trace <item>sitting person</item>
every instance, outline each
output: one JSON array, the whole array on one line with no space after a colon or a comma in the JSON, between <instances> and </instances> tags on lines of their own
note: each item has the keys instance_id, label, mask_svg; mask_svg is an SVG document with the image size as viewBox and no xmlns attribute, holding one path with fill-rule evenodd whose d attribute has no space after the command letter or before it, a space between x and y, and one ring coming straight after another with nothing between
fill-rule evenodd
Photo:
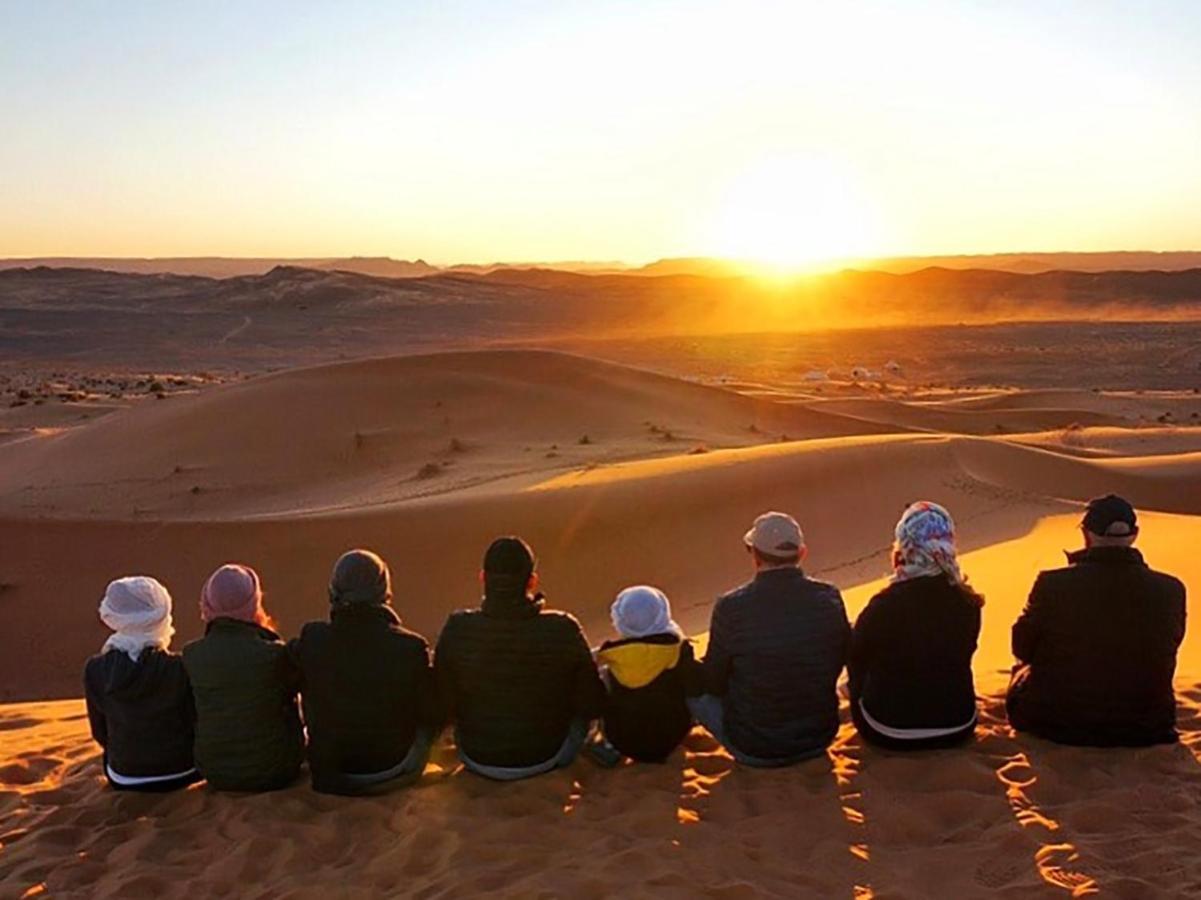
<instances>
[{"instance_id":1,"label":"sitting person","mask_svg":"<svg viewBox=\"0 0 1201 900\"><path fill-rule=\"evenodd\" d=\"M387 564L371 550L351 550L337 560L329 586L330 622L309 622L290 647L302 673L302 703L309 741L308 756L313 788L321 792L350 795L381 792L412 782L421 776L440 723L429 648L424 638L404 628L393 606L391 577Z\"/></svg>"},{"instance_id":2,"label":"sitting person","mask_svg":"<svg viewBox=\"0 0 1201 900\"><path fill-rule=\"evenodd\" d=\"M460 758L469 770L497 780L513 780L537 775L570 764L579 752L593 720L601 711L604 689L580 624L567 613L545 609L533 553L525 542L512 536L496 540L487 550L482 570L483 596L480 608L455 612L448 619L438 640L435 656L435 672L444 708L454 723Z\"/></svg>"},{"instance_id":3,"label":"sitting person","mask_svg":"<svg viewBox=\"0 0 1201 900\"><path fill-rule=\"evenodd\" d=\"M694 715L738 762L751 766L783 766L823 754L839 728L836 683L846 660L850 629L841 595L834 586L807 577L799 566L807 553L800 527L791 516L776 511L759 516L743 539L756 571L753 580L718 599L713 609L708 650L704 662L707 694L690 702Z\"/></svg>"},{"instance_id":4,"label":"sitting person","mask_svg":"<svg viewBox=\"0 0 1201 900\"><path fill-rule=\"evenodd\" d=\"M1173 689L1177 650L1185 632L1186 598L1184 585L1174 577L1151 570L1133 545L1138 535L1136 512L1125 499L1112 495L1090 501L1082 522L1085 549L1068 554L1069 566L1039 574L1024 610L1012 629L1012 647L1017 660L1007 696L1007 710L1012 727L1061 743L1096 746L1142 746L1176 741L1176 704Z\"/></svg>"},{"instance_id":5,"label":"sitting person","mask_svg":"<svg viewBox=\"0 0 1201 900\"><path fill-rule=\"evenodd\" d=\"M195 716L190 685L180 656L168 650L173 632L172 599L166 588L154 578L133 575L109 583L99 608L100 620L114 632L85 666L84 679L86 706L92 735L103 750L103 769L110 785L118 790L167 791L183 787L200 779L193 761L193 725Z\"/></svg>"},{"instance_id":6,"label":"sitting person","mask_svg":"<svg viewBox=\"0 0 1201 900\"><path fill-rule=\"evenodd\" d=\"M213 573L204 586L199 607L206 626L205 636L188 644L182 651L197 709L195 756L197 765L211 787L221 790L266 791L285 787L297 779L304 757L304 737L297 705L298 672L264 607L259 577L254 570L242 565L224 565Z\"/></svg>"},{"instance_id":7,"label":"sitting person","mask_svg":"<svg viewBox=\"0 0 1201 900\"><path fill-rule=\"evenodd\" d=\"M612 622L621 638L603 643L596 654L608 692L603 711L604 738L624 756L643 762L663 762L690 731L694 720L686 702L688 697L700 694L703 688L702 670L694 658L692 645L672 618L668 598L657 588L636 585L619 593L611 609Z\"/></svg>"},{"instance_id":8,"label":"sitting person","mask_svg":"<svg viewBox=\"0 0 1201 900\"><path fill-rule=\"evenodd\" d=\"M980 632L983 598L968 586L957 561L953 519L941 505L922 501L907 508L896 527L892 559L894 574L890 584L873 597L855 622L848 666L851 715L858 732L866 741L889 749L910 750L952 746L973 736L977 714L971 663Z\"/></svg>"}]
</instances>

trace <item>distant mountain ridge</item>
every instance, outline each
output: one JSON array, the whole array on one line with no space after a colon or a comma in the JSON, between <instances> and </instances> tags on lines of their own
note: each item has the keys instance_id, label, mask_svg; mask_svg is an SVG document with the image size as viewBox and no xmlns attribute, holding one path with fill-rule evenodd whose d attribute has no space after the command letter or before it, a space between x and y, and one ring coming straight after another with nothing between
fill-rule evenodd
<instances>
[{"instance_id":1,"label":"distant mountain ridge","mask_svg":"<svg viewBox=\"0 0 1201 900\"><path fill-rule=\"evenodd\" d=\"M755 275L759 267L750 262L704 257L665 258L637 267L614 261L503 262L437 266L422 260L398 260L383 255L321 258L219 257L109 258L89 257L0 258L0 270L41 267L87 269L138 274L176 274L223 278L264 274L279 265L327 271L343 271L388 278L415 278L444 273L484 275L500 271L550 270L586 274L622 274L647 276L690 275L709 277L742 277ZM905 274L933 267L961 270L976 269L1028 274L1065 270L1085 272L1122 271L1178 271L1201 267L1201 251L1117 251L1109 252L1047 252L842 259L815 267L817 274L849 269Z\"/></svg>"}]
</instances>

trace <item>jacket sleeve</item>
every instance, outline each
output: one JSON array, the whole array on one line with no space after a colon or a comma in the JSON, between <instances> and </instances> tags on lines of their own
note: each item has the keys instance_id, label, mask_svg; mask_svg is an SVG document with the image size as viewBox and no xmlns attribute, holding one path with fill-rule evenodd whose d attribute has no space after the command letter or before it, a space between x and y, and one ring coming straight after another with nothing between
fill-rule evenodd
<instances>
[{"instance_id":1,"label":"jacket sleeve","mask_svg":"<svg viewBox=\"0 0 1201 900\"><path fill-rule=\"evenodd\" d=\"M1040 575L1033 586L1025 607L1012 629L1012 651L1017 660L1024 663L1034 662L1045 627L1046 612L1050 593L1045 577Z\"/></svg>"},{"instance_id":2,"label":"jacket sleeve","mask_svg":"<svg viewBox=\"0 0 1201 900\"><path fill-rule=\"evenodd\" d=\"M449 618L438 637L433 660L433 678L441 718L444 723L454 720L456 709L453 670L453 646L454 642L453 627L453 618Z\"/></svg>"},{"instance_id":3,"label":"jacket sleeve","mask_svg":"<svg viewBox=\"0 0 1201 900\"><path fill-rule=\"evenodd\" d=\"M852 698L858 698L877 651L877 640L879 628L879 605L876 598L872 598L858 617L851 632L847 666L850 694Z\"/></svg>"},{"instance_id":4,"label":"jacket sleeve","mask_svg":"<svg viewBox=\"0 0 1201 900\"><path fill-rule=\"evenodd\" d=\"M714 607L711 619L708 648L703 663L705 692L722 697L727 691L730 670L732 663L731 651L729 645L729 629L727 604L720 598Z\"/></svg>"},{"instance_id":5,"label":"jacket sleeve","mask_svg":"<svg viewBox=\"0 0 1201 900\"><path fill-rule=\"evenodd\" d=\"M704 669L700 662L696 659L691 641L685 639L682 646L679 670L685 696L690 697L698 696L704 693L705 689Z\"/></svg>"},{"instance_id":6,"label":"jacket sleeve","mask_svg":"<svg viewBox=\"0 0 1201 900\"><path fill-rule=\"evenodd\" d=\"M1184 637L1186 629L1187 616L1186 609L1187 609L1186 590L1183 584L1179 583L1178 599L1174 625L1174 642L1176 647L1179 647Z\"/></svg>"},{"instance_id":7,"label":"jacket sleeve","mask_svg":"<svg viewBox=\"0 0 1201 900\"><path fill-rule=\"evenodd\" d=\"M86 707L92 736L102 748L107 746L107 722L100 698L97 692L93 687L90 674L86 668L84 680Z\"/></svg>"},{"instance_id":8,"label":"jacket sleeve","mask_svg":"<svg viewBox=\"0 0 1201 900\"><path fill-rule=\"evenodd\" d=\"M577 715L590 720L601 715L604 707L607 692L601 678L593 655L582 630L577 624L575 630L576 634L574 651L576 676L574 706Z\"/></svg>"},{"instance_id":9,"label":"jacket sleeve","mask_svg":"<svg viewBox=\"0 0 1201 900\"><path fill-rule=\"evenodd\" d=\"M422 648L423 660L418 674L417 709L417 717L420 724L439 730L444 725L444 713L436 679L430 649L424 642Z\"/></svg>"}]
</instances>

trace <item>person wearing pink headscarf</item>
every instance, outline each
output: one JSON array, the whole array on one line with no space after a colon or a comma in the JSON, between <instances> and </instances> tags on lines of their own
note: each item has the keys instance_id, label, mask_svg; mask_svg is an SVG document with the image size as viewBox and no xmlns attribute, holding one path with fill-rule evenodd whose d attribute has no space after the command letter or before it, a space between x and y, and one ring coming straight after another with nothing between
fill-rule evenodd
<instances>
[{"instance_id":1,"label":"person wearing pink headscarf","mask_svg":"<svg viewBox=\"0 0 1201 900\"><path fill-rule=\"evenodd\" d=\"M187 645L182 652L196 704L195 761L211 787L221 790L260 791L283 788L297 779L304 756L304 738L298 707L299 672L264 607L261 579L253 569L241 564L226 564L214 571L201 590L200 613L206 625L205 636Z\"/></svg>"},{"instance_id":2,"label":"person wearing pink headscarf","mask_svg":"<svg viewBox=\"0 0 1201 900\"><path fill-rule=\"evenodd\" d=\"M955 524L949 512L937 503L921 500L907 507L894 529L891 582L872 598L854 625L848 669L852 719L860 735L869 742L895 751L953 746L970 739L975 729L977 710L971 663L980 633L982 598L967 582L958 562Z\"/></svg>"},{"instance_id":3,"label":"person wearing pink headscarf","mask_svg":"<svg viewBox=\"0 0 1201 900\"><path fill-rule=\"evenodd\" d=\"M259 625L274 630L274 622L263 608L263 594L259 577L255 569L239 564L226 564L217 569L206 582L202 591L200 603L201 618L206 624L220 618L230 618Z\"/></svg>"}]
</instances>

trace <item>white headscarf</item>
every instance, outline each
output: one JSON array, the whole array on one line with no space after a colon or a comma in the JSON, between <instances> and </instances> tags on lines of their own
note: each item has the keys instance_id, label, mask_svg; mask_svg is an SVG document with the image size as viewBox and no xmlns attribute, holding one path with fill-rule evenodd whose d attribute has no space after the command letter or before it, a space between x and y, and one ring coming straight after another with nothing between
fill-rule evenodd
<instances>
[{"instance_id":1,"label":"white headscarf","mask_svg":"<svg viewBox=\"0 0 1201 900\"><path fill-rule=\"evenodd\" d=\"M945 575L952 584L961 585L966 581L959 567L955 542L955 526L949 512L938 504L928 501L919 501L906 509L896 527L895 534L893 583L926 576Z\"/></svg>"},{"instance_id":2,"label":"white headscarf","mask_svg":"<svg viewBox=\"0 0 1201 900\"><path fill-rule=\"evenodd\" d=\"M677 623L672 620L669 600L663 592L651 586L641 585L624 589L617 596L611 608L612 623L622 638L642 638L664 633L672 633L683 637L683 633Z\"/></svg>"},{"instance_id":3,"label":"white headscarf","mask_svg":"<svg viewBox=\"0 0 1201 900\"><path fill-rule=\"evenodd\" d=\"M147 576L129 576L112 581L108 586L99 607L100 619L114 631L102 647L105 652L115 649L125 652L135 662L146 647L167 648L174 633L172 617L172 599L166 588L155 579Z\"/></svg>"}]
</instances>

